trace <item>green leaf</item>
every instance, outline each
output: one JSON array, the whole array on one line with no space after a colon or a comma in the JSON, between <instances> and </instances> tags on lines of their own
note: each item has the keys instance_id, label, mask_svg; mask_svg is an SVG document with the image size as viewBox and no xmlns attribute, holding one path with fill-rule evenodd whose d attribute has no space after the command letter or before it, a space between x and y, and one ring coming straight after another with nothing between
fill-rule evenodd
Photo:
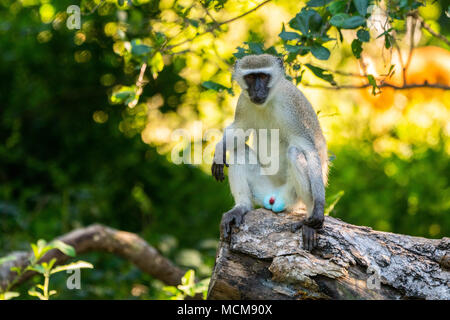
<instances>
[{"instance_id":1,"label":"green leaf","mask_svg":"<svg viewBox=\"0 0 450 320\"><path fill-rule=\"evenodd\" d=\"M336 27L341 28L343 27L344 23L350 16L346 13L339 13L337 14L332 16L332 17L329 22L330 22L330 24Z\"/></svg>"},{"instance_id":2,"label":"green leaf","mask_svg":"<svg viewBox=\"0 0 450 320\"><path fill-rule=\"evenodd\" d=\"M307 2L307 6L310 7L322 7L333 1L334 0L311 0Z\"/></svg>"},{"instance_id":3,"label":"green leaf","mask_svg":"<svg viewBox=\"0 0 450 320\"><path fill-rule=\"evenodd\" d=\"M318 45L313 45L311 48L311 53L318 59L322 60L326 60L328 59L330 55L330 51L326 48L322 46Z\"/></svg>"},{"instance_id":4,"label":"green leaf","mask_svg":"<svg viewBox=\"0 0 450 320\"><path fill-rule=\"evenodd\" d=\"M152 72L157 74L158 73L164 68L164 63L163 58L160 52L156 52L150 60L150 64Z\"/></svg>"},{"instance_id":5,"label":"green leaf","mask_svg":"<svg viewBox=\"0 0 450 320\"><path fill-rule=\"evenodd\" d=\"M57 249L66 255L71 257L75 257L76 256L76 252L74 248L71 246L59 240L56 240L49 244L52 246L52 247Z\"/></svg>"},{"instance_id":6,"label":"green leaf","mask_svg":"<svg viewBox=\"0 0 450 320\"><path fill-rule=\"evenodd\" d=\"M9 300L19 296L21 295L17 292L9 291L2 293L0 293L0 300Z\"/></svg>"},{"instance_id":7,"label":"green leaf","mask_svg":"<svg viewBox=\"0 0 450 320\"><path fill-rule=\"evenodd\" d=\"M121 86L118 90L114 91L112 95L111 96L111 102L114 103L122 103L129 100L132 101L136 96L135 87L133 86Z\"/></svg>"},{"instance_id":8,"label":"green leaf","mask_svg":"<svg viewBox=\"0 0 450 320\"><path fill-rule=\"evenodd\" d=\"M357 32L357 36L360 41L365 42L369 42L370 38L370 34L367 30L363 29L359 29Z\"/></svg>"},{"instance_id":9,"label":"green leaf","mask_svg":"<svg viewBox=\"0 0 450 320\"><path fill-rule=\"evenodd\" d=\"M246 55L245 49L241 47L237 47L237 49L238 51L232 55L234 56L238 59L240 59Z\"/></svg>"},{"instance_id":10,"label":"green leaf","mask_svg":"<svg viewBox=\"0 0 450 320\"><path fill-rule=\"evenodd\" d=\"M310 27L310 21L313 16L318 15L318 14L315 10L303 8L301 12L297 13L297 15L291 20L290 20L289 24L293 29L298 30L302 32L302 34L307 35L309 31Z\"/></svg>"},{"instance_id":11,"label":"green leaf","mask_svg":"<svg viewBox=\"0 0 450 320\"><path fill-rule=\"evenodd\" d=\"M300 51L301 47L302 46L297 46L285 44L284 46L285 50L291 53L298 53Z\"/></svg>"},{"instance_id":12,"label":"green leaf","mask_svg":"<svg viewBox=\"0 0 450 320\"><path fill-rule=\"evenodd\" d=\"M213 90L219 92L225 90L231 94L232 93L232 89L217 83L212 81L207 81L202 83L202 86L207 89Z\"/></svg>"},{"instance_id":13,"label":"green leaf","mask_svg":"<svg viewBox=\"0 0 450 320\"><path fill-rule=\"evenodd\" d=\"M161 289L164 291L172 295L176 295L179 291L176 287L172 286L165 286Z\"/></svg>"},{"instance_id":14,"label":"green leaf","mask_svg":"<svg viewBox=\"0 0 450 320\"><path fill-rule=\"evenodd\" d=\"M177 286L178 289L182 291L186 294L192 297L196 294L194 289L195 283L195 271L191 269L192 270L188 270L181 280L181 284Z\"/></svg>"},{"instance_id":15,"label":"green leaf","mask_svg":"<svg viewBox=\"0 0 450 320\"><path fill-rule=\"evenodd\" d=\"M341 0L337 1L335 1L328 6L328 10L333 16L338 14L339 13L344 13L345 9L346 9L347 1Z\"/></svg>"},{"instance_id":16,"label":"green leaf","mask_svg":"<svg viewBox=\"0 0 450 320\"><path fill-rule=\"evenodd\" d=\"M333 75L329 73L330 72L319 67L314 66L310 64L305 64L305 66L309 68L316 76L328 82L333 85L337 85L336 84L334 80Z\"/></svg>"},{"instance_id":17,"label":"green leaf","mask_svg":"<svg viewBox=\"0 0 450 320\"><path fill-rule=\"evenodd\" d=\"M359 14L364 17L367 13L368 4L368 0L353 0L353 2Z\"/></svg>"},{"instance_id":18,"label":"green leaf","mask_svg":"<svg viewBox=\"0 0 450 320\"><path fill-rule=\"evenodd\" d=\"M360 40L356 39L355 38L352 42L351 46L353 55L357 58L359 59L361 57L362 47L362 42Z\"/></svg>"},{"instance_id":19,"label":"green leaf","mask_svg":"<svg viewBox=\"0 0 450 320\"><path fill-rule=\"evenodd\" d=\"M263 54L264 52L264 48L262 43L258 42L249 42L247 43L251 54Z\"/></svg>"},{"instance_id":20,"label":"green leaf","mask_svg":"<svg viewBox=\"0 0 450 320\"><path fill-rule=\"evenodd\" d=\"M186 18L189 23L190 24L196 28L200 27L199 26L199 22L198 20L194 20L192 19Z\"/></svg>"},{"instance_id":21,"label":"green leaf","mask_svg":"<svg viewBox=\"0 0 450 320\"><path fill-rule=\"evenodd\" d=\"M336 205L345 193L342 189L341 191L330 197L327 202L331 202L326 208L324 212L325 215L329 215L333 210Z\"/></svg>"},{"instance_id":22,"label":"green leaf","mask_svg":"<svg viewBox=\"0 0 450 320\"><path fill-rule=\"evenodd\" d=\"M385 37L385 48L388 49L392 46L392 41L393 39L391 35L390 34L386 34Z\"/></svg>"},{"instance_id":23,"label":"green leaf","mask_svg":"<svg viewBox=\"0 0 450 320\"><path fill-rule=\"evenodd\" d=\"M269 47L269 48L265 50L265 54L266 53L276 56L281 56L283 55L279 54L274 46L273 46Z\"/></svg>"},{"instance_id":24,"label":"green leaf","mask_svg":"<svg viewBox=\"0 0 450 320\"><path fill-rule=\"evenodd\" d=\"M39 265L29 266L25 269L30 270L37 272L41 274L45 274L46 271L44 266L39 264L37 264Z\"/></svg>"},{"instance_id":25,"label":"green leaf","mask_svg":"<svg viewBox=\"0 0 450 320\"><path fill-rule=\"evenodd\" d=\"M135 55L139 56L146 55L150 52L152 48L149 46L145 44L144 45L140 39L135 39L131 41L131 47L132 45L131 52L134 56Z\"/></svg>"},{"instance_id":26,"label":"green leaf","mask_svg":"<svg viewBox=\"0 0 450 320\"><path fill-rule=\"evenodd\" d=\"M34 259L37 261L38 260L48 251L52 249L52 247L48 245L46 241L42 239L39 239L36 244L31 244L31 247L34 255Z\"/></svg>"},{"instance_id":27,"label":"green leaf","mask_svg":"<svg viewBox=\"0 0 450 320\"><path fill-rule=\"evenodd\" d=\"M181 280L181 284L184 285L193 285L195 281L195 271L191 269L189 270L188 270L182 278Z\"/></svg>"},{"instance_id":28,"label":"green leaf","mask_svg":"<svg viewBox=\"0 0 450 320\"><path fill-rule=\"evenodd\" d=\"M299 34L295 32L288 32L284 30L282 30L282 31L279 35L280 38L286 41L290 40L301 39L302 36Z\"/></svg>"},{"instance_id":29,"label":"green leaf","mask_svg":"<svg viewBox=\"0 0 450 320\"><path fill-rule=\"evenodd\" d=\"M353 16L345 20L342 26L343 29L354 29L366 23L366 19L360 16Z\"/></svg>"},{"instance_id":30,"label":"green leaf","mask_svg":"<svg viewBox=\"0 0 450 320\"><path fill-rule=\"evenodd\" d=\"M21 267L15 266L16 267L12 267L11 266L10 271L15 272L20 276L22 274L22 270Z\"/></svg>"},{"instance_id":31,"label":"green leaf","mask_svg":"<svg viewBox=\"0 0 450 320\"><path fill-rule=\"evenodd\" d=\"M369 84L372 86L372 94L375 95L377 94L377 88L379 91L379 88L376 81L375 77L373 75L369 75L367 76Z\"/></svg>"},{"instance_id":32,"label":"green leaf","mask_svg":"<svg viewBox=\"0 0 450 320\"><path fill-rule=\"evenodd\" d=\"M76 262L65 265L55 267L50 273L51 274L57 273L62 271L78 269L85 268L93 269L93 265L90 263L83 261L78 261Z\"/></svg>"},{"instance_id":33,"label":"green leaf","mask_svg":"<svg viewBox=\"0 0 450 320\"><path fill-rule=\"evenodd\" d=\"M44 296L44 295L39 292L34 289L36 288L33 288L29 290L28 293L30 296L34 296L39 298L41 300L47 300Z\"/></svg>"}]
</instances>

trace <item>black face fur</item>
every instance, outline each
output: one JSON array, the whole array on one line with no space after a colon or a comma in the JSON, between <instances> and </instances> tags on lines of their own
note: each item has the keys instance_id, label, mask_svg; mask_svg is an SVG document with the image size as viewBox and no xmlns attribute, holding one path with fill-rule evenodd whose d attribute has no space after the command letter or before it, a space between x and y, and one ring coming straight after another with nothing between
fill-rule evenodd
<instances>
[{"instance_id":1,"label":"black face fur","mask_svg":"<svg viewBox=\"0 0 450 320\"><path fill-rule=\"evenodd\" d=\"M269 93L269 89L268 85L270 80L270 75L265 73L252 73L245 76L244 75L244 79L248 87L248 93L251 101L256 104L263 104L267 98Z\"/></svg>"}]
</instances>

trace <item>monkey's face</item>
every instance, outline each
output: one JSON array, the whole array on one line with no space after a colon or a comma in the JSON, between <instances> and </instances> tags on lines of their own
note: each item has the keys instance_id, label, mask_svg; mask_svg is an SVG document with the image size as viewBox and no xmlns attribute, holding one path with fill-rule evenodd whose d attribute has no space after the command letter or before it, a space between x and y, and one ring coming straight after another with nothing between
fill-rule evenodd
<instances>
[{"instance_id":1,"label":"monkey's face","mask_svg":"<svg viewBox=\"0 0 450 320\"><path fill-rule=\"evenodd\" d=\"M270 89L268 85L270 80L270 76L269 74L258 72L260 73L251 73L244 76L244 79L247 85L247 89L249 97L252 102L256 104L263 104L266 100L269 94L269 89Z\"/></svg>"}]
</instances>

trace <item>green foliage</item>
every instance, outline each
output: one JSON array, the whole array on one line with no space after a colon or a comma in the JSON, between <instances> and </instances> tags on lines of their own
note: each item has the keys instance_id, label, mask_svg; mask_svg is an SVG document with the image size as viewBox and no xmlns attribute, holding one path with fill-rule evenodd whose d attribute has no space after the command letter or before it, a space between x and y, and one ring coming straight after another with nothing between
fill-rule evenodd
<instances>
[{"instance_id":1,"label":"green foliage","mask_svg":"<svg viewBox=\"0 0 450 320\"><path fill-rule=\"evenodd\" d=\"M170 300L183 300L187 297L193 297L197 294L202 294L204 300L206 299L208 287L209 286L210 278L204 279L198 282L195 281L195 271L191 269L192 270L188 270L181 280L181 284L177 286L167 286L163 287L164 292L167 293Z\"/></svg>"},{"instance_id":2,"label":"green foliage","mask_svg":"<svg viewBox=\"0 0 450 320\"><path fill-rule=\"evenodd\" d=\"M39 239L36 244L32 243L31 247L33 255L30 259L30 263L25 268L15 267L11 267L10 270L16 273L16 277L9 283L4 291L0 291L0 300L8 300L19 296L19 292L9 291L15 286L17 282L24 273L28 271L33 271L43 276L44 284L38 284L30 289L28 290L28 294L41 300L49 300L50 297L58 293L56 290L49 290L50 280L51 275L63 271L85 268L93 269L93 265L84 261L79 261L64 265L55 266L56 258L51 259L49 262L39 262L49 250L57 249L66 255L74 258L76 254L73 247L58 240L47 243L44 239ZM0 265L15 258L10 256L0 259Z\"/></svg>"},{"instance_id":3,"label":"green foliage","mask_svg":"<svg viewBox=\"0 0 450 320\"><path fill-rule=\"evenodd\" d=\"M309 68L316 76L328 82L333 85L335 85L335 82L332 74L331 74L327 71L319 67L311 65L312 64L305 64L305 66Z\"/></svg>"},{"instance_id":4,"label":"green foliage","mask_svg":"<svg viewBox=\"0 0 450 320\"><path fill-rule=\"evenodd\" d=\"M202 86L207 89L213 90L219 92L220 92L224 90L228 92L230 94L234 94L232 88L229 88L220 84L216 83L212 81L207 81L202 83Z\"/></svg>"}]
</instances>

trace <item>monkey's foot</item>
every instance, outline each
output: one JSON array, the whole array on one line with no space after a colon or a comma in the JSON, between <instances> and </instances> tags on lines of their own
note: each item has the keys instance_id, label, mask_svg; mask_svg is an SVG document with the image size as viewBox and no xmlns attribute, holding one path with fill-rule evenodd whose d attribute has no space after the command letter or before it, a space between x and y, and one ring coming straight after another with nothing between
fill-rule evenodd
<instances>
[{"instance_id":1,"label":"monkey's foot","mask_svg":"<svg viewBox=\"0 0 450 320\"><path fill-rule=\"evenodd\" d=\"M222 220L221 223L221 233L223 237L223 239L229 239L229 238L231 234L231 229L233 225L237 227L240 226L243 221L244 216L248 211L248 209L242 206L236 206L236 207L223 214Z\"/></svg>"},{"instance_id":2,"label":"monkey's foot","mask_svg":"<svg viewBox=\"0 0 450 320\"><path fill-rule=\"evenodd\" d=\"M306 225L303 225L302 230L302 232L303 248L308 251L312 251L317 245L317 233L315 229L310 227Z\"/></svg>"},{"instance_id":3,"label":"monkey's foot","mask_svg":"<svg viewBox=\"0 0 450 320\"><path fill-rule=\"evenodd\" d=\"M311 251L317 246L318 242L317 237L317 230L311 227L306 224L306 220L302 220L291 225L291 231L294 232L301 228L302 230L302 235L303 249L308 250L306 251Z\"/></svg>"},{"instance_id":4,"label":"monkey's foot","mask_svg":"<svg viewBox=\"0 0 450 320\"><path fill-rule=\"evenodd\" d=\"M279 193L273 193L275 194L270 194L265 197L263 203L265 208L269 210L271 210L276 213L283 211L286 207L284 200L279 195Z\"/></svg>"}]
</instances>

